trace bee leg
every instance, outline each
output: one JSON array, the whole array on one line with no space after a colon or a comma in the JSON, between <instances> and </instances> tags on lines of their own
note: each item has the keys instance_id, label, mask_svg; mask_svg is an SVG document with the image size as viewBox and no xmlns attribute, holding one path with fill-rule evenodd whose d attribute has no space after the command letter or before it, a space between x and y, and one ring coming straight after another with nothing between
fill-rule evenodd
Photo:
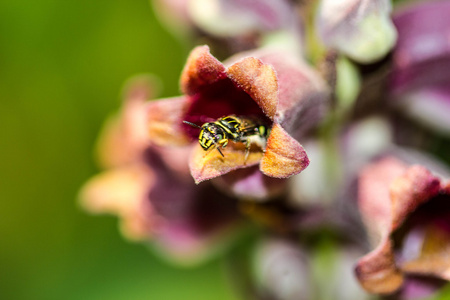
<instances>
[{"instance_id":1,"label":"bee leg","mask_svg":"<svg viewBox=\"0 0 450 300\"><path fill-rule=\"evenodd\" d=\"M224 155L221 151L219 147L216 147L216 148L221 155L223 158L224 156Z\"/></svg>"},{"instance_id":2,"label":"bee leg","mask_svg":"<svg viewBox=\"0 0 450 300\"><path fill-rule=\"evenodd\" d=\"M224 148L226 147L228 143L228 139L223 139L219 141L218 144L223 146L221 147Z\"/></svg>"},{"instance_id":3,"label":"bee leg","mask_svg":"<svg viewBox=\"0 0 450 300\"><path fill-rule=\"evenodd\" d=\"M250 150L250 140L248 139L247 138L245 151L244 164L245 164L248 158Z\"/></svg>"}]
</instances>

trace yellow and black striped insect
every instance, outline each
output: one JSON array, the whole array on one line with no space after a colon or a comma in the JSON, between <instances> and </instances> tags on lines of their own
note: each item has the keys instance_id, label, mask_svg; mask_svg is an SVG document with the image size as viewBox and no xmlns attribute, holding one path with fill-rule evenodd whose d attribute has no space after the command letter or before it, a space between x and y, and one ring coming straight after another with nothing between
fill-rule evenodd
<instances>
[{"instance_id":1,"label":"yellow and black striped insect","mask_svg":"<svg viewBox=\"0 0 450 300\"><path fill-rule=\"evenodd\" d=\"M223 157L225 157L219 147L225 148L227 145L229 140L245 143L246 147L246 156L247 158L251 144L257 144L262 148L264 148L266 140L268 136L268 128L264 123L259 121L255 118L241 117L237 117L232 115L220 118L214 122L205 123L201 126L187 121L182 121L186 124L200 129L199 139L199 143L205 151L216 148Z\"/></svg>"}]
</instances>

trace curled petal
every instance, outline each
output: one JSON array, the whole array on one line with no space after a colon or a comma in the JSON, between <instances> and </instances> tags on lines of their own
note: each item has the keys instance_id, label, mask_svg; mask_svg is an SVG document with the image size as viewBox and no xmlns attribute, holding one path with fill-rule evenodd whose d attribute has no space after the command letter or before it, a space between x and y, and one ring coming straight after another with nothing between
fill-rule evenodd
<instances>
[{"instance_id":1,"label":"curled petal","mask_svg":"<svg viewBox=\"0 0 450 300\"><path fill-rule=\"evenodd\" d=\"M400 278L406 282L413 276L423 276L436 278L438 283L443 279L450 280L450 262L448 255L450 248L450 196L441 180L425 168L418 165L409 166L393 157L386 157L377 161L365 168L359 178L359 185L358 198L363 220L368 229L372 241L375 246L374 250L359 260L356 270L358 278L365 289L373 293L383 294L397 291L401 294L407 293L409 288L407 284L403 285Z\"/></svg>"},{"instance_id":2,"label":"curled petal","mask_svg":"<svg viewBox=\"0 0 450 300\"><path fill-rule=\"evenodd\" d=\"M392 157L386 157L375 163L369 165L364 168L359 176L358 191L358 206L364 222L368 230L370 239L373 244L377 244L381 239L389 233L391 220L392 220L391 203L389 191L389 187L392 182L406 171L407 167L403 162Z\"/></svg>"},{"instance_id":3,"label":"curled petal","mask_svg":"<svg viewBox=\"0 0 450 300\"><path fill-rule=\"evenodd\" d=\"M156 101L153 101L147 104L147 112L148 130L150 141L158 145L165 146L178 146L185 145L191 140L186 136L182 124L184 111L186 110L187 100L183 97L177 97L179 98L164 99Z\"/></svg>"},{"instance_id":4,"label":"curled petal","mask_svg":"<svg viewBox=\"0 0 450 300\"><path fill-rule=\"evenodd\" d=\"M189 167L190 165L191 174L197 184L201 182L227 173L234 170L255 165L259 163L263 154L261 151L250 151L247 158L245 156L245 149L237 144L233 146L231 141L230 144L225 149L221 150L225 157L222 157L219 152L214 149L210 152L205 152L198 144L194 147L190 161Z\"/></svg>"},{"instance_id":5,"label":"curled petal","mask_svg":"<svg viewBox=\"0 0 450 300\"><path fill-rule=\"evenodd\" d=\"M388 294L397 291L403 283L403 275L397 268L395 264L394 255L392 249L393 245L389 239L384 239L376 249L359 260L355 269L355 273L362 286L369 292L379 294Z\"/></svg>"},{"instance_id":6,"label":"curled petal","mask_svg":"<svg viewBox=\"0 0 450 300\"><path fill-rule=\"evenodd\" d=\"M391 5L389 0L346 0L342 1L328 0L322 0L317 21L318 31L324 43L328 46L338 49L357 61L364 63L369 63L379 59L388 53L395 43L397 35L395 28L389 16Z\"/></svg>"},{"instance_id":7,"label":"curled petal","mask_svg":"<svg viewBox=\"0 0 450 300\"><path fill-rule=\"evenodd\" d=\"M183 93L190 96L198 92L203 87L218 81L226 77L225 68L215 57L210 54L208 46L198 46L191 51L186 64L182 72L181 79L181 88Z\"/></svg>"},{"instance_id":8,"label":"curled petal","mask_svg":"<svg viewBox=\"0 0 450 300\"><path fill-rule=\"evenodd\" d=\"M274 69L270 66L253 57L248 57L234 64L227 69L227 74L232 80L236 84L253 98L261 108L266 115L271 119L273 119L277 110L278 98L278 91L277 76Z\"/></svg>"},{"instance_id":9,"label":"curled petal","mask_svg":"<svg viewBox=\"0 0 450 300\"><path fill-rule=\"evenodd\" d=\"M259 60L265 65L271 66L275 71L276 81L277 79L276 92L277 102L272 101L271 107L276 106L275 121L281 124L284 129L296 138L300 138L323 119L328 107L330 91L321 76L313 69L291 52L278 49L265 48L259 50L238 54L227 60L226 64L237 64L250 56ZM271 94L267 90L265 94ZM264 107L261 103L260 106Z\"/></svg>"},{"instance_id":10,"label":"curled petal","mask_svg":"<svg viewBox=\"0 0 450 300\"><path fill-rule=\"evenodd\" d=\"M392 208L392 230L394 230L400 226L406 217L414 211L417 207L435 196L439 193L440 185L439 179L435 177L425 168L421 166L413 166L408 169L405 174L398 178L391 184L390 193Z\"/></svg>"},{"instance_id":11,"label":"curled petal","mask_svg":"<svg viewBox=\"0 0 450 300\"><path fill-rule=\"evenodd\" d=\"M268 139L264 155L261 161L260 170L265 174L272 177L281 178L286 178L299 173L305 169L309 164L309 159L303 147L282 128L279 124L275 124L272 128L272 130Z\"/></svg>"}]
</instances>

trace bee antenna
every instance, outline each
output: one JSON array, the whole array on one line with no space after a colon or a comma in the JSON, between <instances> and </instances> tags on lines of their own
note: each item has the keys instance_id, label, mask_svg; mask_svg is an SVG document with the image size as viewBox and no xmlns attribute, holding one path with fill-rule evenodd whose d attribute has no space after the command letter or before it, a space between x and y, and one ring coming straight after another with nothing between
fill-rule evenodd
<instances>
[{"instance_id":1,"label":"bee antenna","mask_svg":"<svg viewBox=\"0 0 450 300\"><path fill-rule=\"evenodd\" d=\"M201 130L202 127L198 125L187 121L184 121L182 122L196 128L200 128Z\"/></svg>"}]
</instances>

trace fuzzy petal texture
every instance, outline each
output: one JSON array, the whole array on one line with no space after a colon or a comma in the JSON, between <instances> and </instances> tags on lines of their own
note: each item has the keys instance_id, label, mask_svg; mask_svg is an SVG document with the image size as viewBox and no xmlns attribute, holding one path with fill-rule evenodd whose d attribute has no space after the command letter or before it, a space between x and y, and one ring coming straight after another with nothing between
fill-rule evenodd
<instances>
[{"instance_id":1,"label":"fuzzy petal texture","mask_svg":"<svg viewBox=\"0 0 450 300\"><path fill-rule=\"evenodd\" d=\"M238 64L250 56L258 59L264 64L274 69L277 81L277 103L275 120L286 130L297 139L301 139L310 129L315 127L324 117L328 109L330 92L323 78L313 69L291 52L275 49L267 48L238 54L232 57L225 62L226 65ZM259 94L267 93L266 89L262 89Z\"/></svg>"},{"instance_id":2,"label":"fuzzy petal texture","mask_svg":"<svg viewBox=\"0 0 450 300\"><path fill-rule=\"evenodd\" d=\"M283 129L279 124L275 124L268 139L264 155L261 161L260 168L261 171L268 176L279 178L286 178L299 173L309 165L309 160L305 151L302 146Z\"/></svg>"},{"instance_id":3,"label":"fuzzy petal texture","mask_svg":"<svg viewBox=\"0 0 450 300\"><path fill-rule=\"evenodd\" d=\"M226 61L225 77L222 77L222 68L217 66L218 62L209 53L207 47L198 47L193 50L182 79L185 84L184 90L190 92L187 97L187 109L182 119L199 126L207 122L213 122L224 116L233 115L243 118L252 117L271 130L268 140L266 151L263 155L264 148L252 147L246 160L244 143L237 141L233 147L229 146L223 150L225 157L221 157L218 151L212 151L207 154L197 146L190 160L191 173L197 183L226 174L231 171L255 165L263 158L261 169L265 175L277 178L286 178L299 173L309 164L304 148L294 139L299 137L298 132L305 133L314 126L323 118L329 93L324 82L317 73L289 52L270 49L261 50L239 54ZM184 132L194 141L198 140L199 129L194 126L184 125ZM215 72L198 72L197 70L218 70L219 77L209 77ZM290 133L297 133L293 137Z\"/></svg>"},{"instance_id":4,"label":"fuzzy petal texture","mask_svg":"<svg viewBox=\"0 0 450 300\"><path fill-rule=\"evenodd\" d=\"M342 52L358 62L365 63L373 62L383 57L389 52L396 42L397 34L389 15L391 10L391 4L389 0L322 0L319 10L317 21L317 25L319 34L325 44Z\"/></svg>"},{"instance_id":5,"label":"fuzzy petal texture","mask_svg":"<svg viewBox=\"0 0 450 300\"><path fill-rule=\"evenodd\" d=\"M190 160L190 165L191 174L197 184L203 181L223 175L231 171L245 167L249 167L259 163L263 155L262 151L250 151L247 159L245 156L245 149L239 145L234 146L229 144L227 148L222 150L225 157L222 157L219 152L214 149L210 152L206 152L198 145L196 145L193 150L191 159Z\"/></svg>"},{"instance_id":6,"label":"fuzzy petal texture","mask_svg":"<svg viewBox=\"0 0 450 300\"><path fill-rule=\"evenodd\" d=\"M227 69L227 74L232 80L238 86L251 96L254 101L259 105L264 113L271 119L273 119L277 110L278 100L278 80L274 68L253 57L248 57L239 62L236 63Z\"/></svg>"},{"instance_id":7,"label":"fuzzy petal texture","mask_svg":"<svg viewBox=\"0 0 450 300\"><path fill-rule=\"evenodd\" d=\"M192 95L196 93L204 87L220 80L226 77L225 68L215 57L210 54L208 46L200 46L193 49L189 56L181 76L181 89L184 94L188 95Z\"/></svg>"}]
</instances>

